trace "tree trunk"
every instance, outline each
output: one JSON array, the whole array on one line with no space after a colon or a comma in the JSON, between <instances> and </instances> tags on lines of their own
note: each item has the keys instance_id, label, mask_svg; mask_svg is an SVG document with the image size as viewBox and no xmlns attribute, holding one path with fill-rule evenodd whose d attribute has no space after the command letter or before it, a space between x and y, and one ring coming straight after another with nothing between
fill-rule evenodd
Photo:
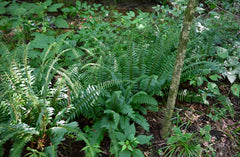
<instances>
[{"instance_id":1,"label":"tree trunk","mask_svg":"<svg viewBox=\"0 0 240 157\"><path fill-rule=\"evenodd\" d=\"M186 9L183 23L183 27L181 33L179 41L179 44L178 51L175 63L174 71L173 72L172 79L169 92L164 119L162 123L163 127L160 133L163 138L167 136L169 132L170 129L172 116L175 106L176 99L179 86L180 82L181 73L184 62L185 54L189 37L191 26L194 16L196 4L197 4L197 0L189 0L188 2L187 9Z\"/></svg>"}]
</instances>

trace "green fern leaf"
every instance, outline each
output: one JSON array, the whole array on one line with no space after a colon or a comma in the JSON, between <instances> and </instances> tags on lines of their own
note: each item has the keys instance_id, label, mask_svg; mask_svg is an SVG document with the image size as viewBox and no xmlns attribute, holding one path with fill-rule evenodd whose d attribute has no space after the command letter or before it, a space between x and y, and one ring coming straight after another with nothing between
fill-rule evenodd
<instances>
[{"instance_id":1,"label":"green fern leaf","mask_svg":"<svg viewBox=\"0 0 240 157\"><path fill-rule=\"evenodd\" d=\"M9 109L9 107L6 102L2 101L1 100L0 107L0 114L1 112L0 117L0 124L6 122L10 120Z\"/></svg>"},{"instance_id":2,"label":"green fern leaf","mask_svg":"<svg viewBox=\"0 0 240 157\"><path fill-rule=\"evenodd\" d=\"M102 121L98 120L100 121L96 121L93 125L92 127L93 131L90 132L89 136L89 140L91 144L100 144L100 143L103 139L104 138L104 134L106 131L102 126Z\"/></svg>"},{"instance_id":3,"label":"green fern leaf","mask_svg":"<svg viewBox=\"0 0 240 157\"><path fill-rule=\"evenodd\" d=\"M0 150L2 150L2 146L7 140L12 139L14 142L13 147L10 152L10 156L20 156L21 153L23 148L27 142L31 139L34 134L36 135L40 134L33 128L31 128L26 124L20 124L16 125L6 124L0 124L0 132L2 133L0 136L1 137L0 144Z\"/></svg>"},{"instance_id":4,"label":"green fern leaf","mask_svg":"<svg viewBox=\"0 0 240 157\"><path fill-rule=\"evenodd\" d=\"M13 147L10 151L10 156L17 157L17 156L21 156L22 151L26 143L29 142L32 137L31 133L30 135L26 135L21 138L14 141Z\"/></svg>"},{"instance_id":5,"label":"green fern leaf","mask_svg":"<svg viewBox=\"0 0 240 157\"><path fill-rule=\"evenodd\" d=\"M57 157L57 149L56 151L57 147L56 149L55 145L52 145L50 146L45 147L44 151L45 149L45 154L49 156L50 157Z\"/></svg>"},{"instance_id":6,"label":"green fern leaf","mask_svg":"<svg viewBox=\"0 0 240 157\"><path fill-rule=\"evenodd\" d=\"M141 126L147 131L149 131L149 125L146 119L138 113L137 112L133 120L135 122Z\"/></svg>"},{"instance_id":7,"label":"green fern leaf","mask_svg":"<svg viewBox=\"0 0 240 157\"><path fill-rule=\"evenodd\" d=\"M119 105L120 111L122 114L127 115L130 117L133 117L134 115L134 111L131 105L127 104L121 104L123 105Z\"/></svg>"},{"instance_id":8,"label":"green fern leaf","mask_svg":"<svg viewBox=\"0 0 240 157\"><path fill-rule=\"evenodd\" d=\"M116 81L112 80L114 81L107 81L102 83L98 85L94 85L90 86L90 84L85 90L81 88L79 90L77 94L77 95L72 98L72 103L74 108L70 111L69 115L69 119L73 119L81 114L85 115L83 116L94 117L94 108L93 106L99 98L101 94L101 92L103 92L105 88L107 88L111 86L121 84L119 83L123 81Z\"/></svg>"},{"instance_id":9,"label":"green fern leaf","mask_svg":"<svg viewBox=\"0 0 240 157\"><path fill-rule=\"evenodd\" d=\"M186 89L182 90L179 90L177 96L178 100L182 102L184 101L192 103L193 102L203 103L202 97L201 94L196 93L188 90Z\"/></svg>"},{"instance_id":10,"label":"green fern leaf","mask_svg":"<svg viewBox=\"0 0 240 157\"><path fill-rule=\"evenodd\" d=\"M147 104L157 106L158 104L158 103L154 98L150 96L145 92L143 91L141 91L139 92L134 95L133 94L132 103L139 104Z\"/></svg>"}]
</instances>

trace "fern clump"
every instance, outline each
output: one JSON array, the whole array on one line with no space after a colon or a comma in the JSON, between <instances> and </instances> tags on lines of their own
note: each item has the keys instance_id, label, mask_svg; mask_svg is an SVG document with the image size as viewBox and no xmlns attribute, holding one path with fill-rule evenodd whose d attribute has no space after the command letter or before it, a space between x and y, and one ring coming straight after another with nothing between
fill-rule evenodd
<instances>
[{"instance_id":1,"label":"fern clump","mask_svg":"<svg viewBox=\"0 0 240 157\"><path fill-rule=\"evenodd\" d=\"M68 76L69 73L66 73L54 65L57 61L60 55L51 61L47 59L44 61L52 64L46 64L43 62L41 69L45 69L39 71L35 68L31 68L28 64L28 49L27 45L22 58L12 58L10 57L6 60L11 63L8 68L1 66L2 71L1 76L1 100L0 109L2 112L0 119L0 128L1 136L0 147L1 157L3 154L3 144L9 140L13 142L12 148L10 152L10 156L20 156L27 143L32 142L37 143L36 149L41 151L50 156L56 156L57 152L57 147L64 139L65 134L70 134L74 133L77 137L78 140L83 140L88 143L90 153L94 153L90 145L83 132L79 128L77 123L66 121L67 116L73 108L70 99L70 88L74 90L74 86L71 80ZM53 85L51 82L56 73L59 73L61 77ZM63 50L60 54L67 52ZM8 54L10 51L6 51ZM50 145L49 138L51 142Z\"/></svg>"}]
</instances>

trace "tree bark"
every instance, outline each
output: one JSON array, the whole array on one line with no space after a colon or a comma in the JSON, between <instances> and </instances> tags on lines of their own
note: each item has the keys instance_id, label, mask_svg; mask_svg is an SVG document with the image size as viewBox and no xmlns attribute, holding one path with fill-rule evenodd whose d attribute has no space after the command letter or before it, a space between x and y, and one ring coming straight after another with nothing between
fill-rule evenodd
<instances>
[{"instance_id":1,"label":"tree bark","mask_svg":"<svg viewBox=\"0 0 240 157\"><path fill-rule=\"evenodd\" d=\"M183 27L180 35L178 51L176 59L171 83L168 97L167 102L165 114L164 119L162 123L163 128L161 129L160 133L163 139L164 138L168 135L170 129L172 116L175 106L177 94L180 82L181 73L184 62L185 55L189 39L189 35L191 27L192 22L194 18L195 10L195 9L197 5L197 0L189 0L188 2L187 9L186 9L183 23Z\"/></svg>"}]
</instances>

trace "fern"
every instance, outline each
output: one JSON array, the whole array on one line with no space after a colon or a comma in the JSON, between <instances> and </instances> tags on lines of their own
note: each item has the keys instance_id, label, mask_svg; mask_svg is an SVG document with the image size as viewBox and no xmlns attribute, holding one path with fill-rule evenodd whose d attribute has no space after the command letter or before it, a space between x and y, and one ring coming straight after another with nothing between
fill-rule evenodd
<instances>
[{"instance_id":1,"label":"fern","mask_svg":"<svg viewBox=\"0 0 240 157\"><path fill-rule=\"evenodd\" d=\"M31 133L30 135L26 135L19 139L15 141L14 142L13 147L10 152L10 156L21 156L22 150L26 143L29 142L29 141L32 137Z\"/></svg>"},{"instance_id":2,"label":"fern","mask_svg":"<svg viewBox=\"0 0 240 157\"><path fill-rule=\"evenodd\" d=\"M139 92L134 95L133 94L132 100L131 102L138 105L132 107L135 109L139 109L140 110L141 108L141 112L144 114L148 113L146 112L147 108L149 110L157 111L156 110L158 106L158 102L153 97L149 96L146 92L142 91ZM145 104L145 106L143 107L138 104Z\"/></svg>"},{"instance_id":3,"label":"fern","mask_svg":"<svg viewBox=\"0 0 240 157\"><path fill-rule=\"evenodd\" d=\"M104 52L95 62L88 61L86 65L80 65L80 68L74 67L79 72L83 73L80 77L79 83L81 79L86 80L83 85L90 84L87 88L83 86L77 89L77 95L73 94L71 98L71 102L74 107L69 116L73 119L78 116L82 115L95 120L95 122L91 128L96 131L90 131L89 136L91 142L100 144L103 139L104 133L108 132L112 141L114 141L115 130L119 129L121 119L126 118L130 119L141 126L146 130L149 130L149 125L147 121L140 113L147 114L147 109L155 111L157 110L157 101L151 96L155 94L161 95L161 88L166 82L166 80L171 80L171 73L174 65L175 57L175 45L178 39L173 33L173 36L169 35L169 39L153 43L150 41L139 41L131 38L128 46L121 48L123 50L114 49L117 52L105 53L109 51L100 50ZM105 87L109 83L111 84Z\"/></svg>"},{"instance_id":4,"label":"fern","mask_svg":"<svg viewBox=\"0 0 240 157\"><path fill-rule=\"evenodd\" d=\"M218 62L210 60L202 60L205 59L206 55L195 54L197 55L193 55L187 58L186 58L183 69L181 80L181 82L186 82L184 81L190 80L198 76L200 76L215 72L217 72L220 68L221 70L220 64ZM210 70L211 68L211 71Z\"/></svg>"},{"instance_id":5,"label":"fern","mask_svg":"<svg viewBox=\"0 0 240 157\"><path fill-rule=\"evenodd\" d=\"M175 46L178 41L178 33L174 32L178 30L176 30L164 35L165 36L168 38L164 40L164 38L157 39L155 43L151 44L147 50L146 60L147 70L147 74L150 75L158 75L160 79L161 77L164 78L166 74L170 74L171 75L173 67L174 67L176 50Z\"/></svg>"},{"instance_id":6,"label":"fern","mask_svg":"<svg viewBox=\"0 0 240 157\"><path fill-rule=\"evenodd\" d=\"M134 119L133 117L133 121L137 123L137 124L141 126L147 131L149 131L149 125L147 121L143 116L138 113L136 113Z\"/></svg>"},{"instance_id":7,"label":"fern","mask_svg":"<svg viewBox=\"0 0 240 157\"><path fill-rule=\"evenodd\" d=\"M85 96L93 90L96 86L90 86L85 90L86 94L82 93L76 93L80 86L79 82L75 83L71 73L58 67L57 63L61 55L65 53L68 49L59 52L57 57L53 59L47 57L53 47L51 47L44 53L46 53L39 71L33 68L28 65L28 47L26 46L24 51L22 57L13 59L9 56L8 60L11 66L7 69L3 64L1 68L4 72L4 75L0 75L5 82L1 82L1 100L0 109L3 113L0 118L0 130L2 134L0 135L1 139L0 144L1 154L3 144L8 140L12 140L14 143L10 153L13 156L20 156L21 153L26 143L30 141L34 141L38 143L38 138L43 142L45 142L46 135L50 137L51 129L57 125L60 127L59 123L68 116L68 114L72 113L73 107L70 100L71 96ZM66 133L76 132L80 140L84 140L90 148L90 144L78 128L76 131L76 126L72 126L73 122L68 124L67 121L64 125L65 133L62 135L52 139L53 146L47 146L47 143L43 143L46 147L42 149L49 155L56 156L57 145L63 140ZM51 88L50 83L56 72L61 76ZM56 44L55 50L59 51L62 49ZM93 99L95 95L92 95L88 98ZM71 93L70 94L70 89L75 92ZM95 94L100 95L97 91ZM102 86L109 86L106 84ZM55 140L59 138L58 142ZM92 149L89 150L93 153ZM71 126L74 130L71 130Z\"/></svg>"},{"instance_id":8,"label":"fern","mask_svg":"<svg viewBox=\"0 0 240 157\"><path fill-rule=\"evenodd\" d=\"M100 96L101 93L104 89L109 87L110 86L118 84L120 82L112 81L107 81L109 82L105 82L99 85L90 85L86 88L88 89L82 89L80 88L77 95L74 95L72 98L73 109L69 115L70 120L71 119L73 119L77 116L81 116L79 115L81 114L90 118L91 118L95 117L94 110L94 104Z\"/></svg>"},{"instance_id":9,"label":"fern","mask_svg":"<svg viewBox=\"0 0 240 157\"><path fill-rule=\"evenodd\" d=\"M133 80L137 77L139 76L139 69L137 63L138 56L136 51L135 50L135 45L133 44L131 44L127 54L125 57L124 62L125 66L122 66L125 68L123 69L124 71L123 73L124 79L129 80Z\"/></svg>"},{"instance_id":10,"label":"fern","mask_svg":"<svg viewBox=\"0 0 240 157\"><path fill-rule=\"evenodd\" d=\"M158 79L158 76L157 75L153 75L151 76L143 76L140 78L139 79L140 84L139 86L140 90L147 92L148 94L152 96L153 95L161 95L161 92L162 88L166 81L166 78Z\"/></svg>"},{"instance_id":11,"label":"fern","mask_svg":"<svg viewBox=\"0 0 240 157\"><path fill-rule=\"evenodd\" d=\"M3 123L5 123L9 121L10 119L10 115L8 114L9 110L9 107L7 103L3 101L1 101L0 106L0 111L1 115L0 116L0 124Z\"/></svg>"},{"instance_id":12,"label":"fern","mask_svg":"<svg viewBox=\"0 0 240 157\"><path fill-rule=\"evenodd\" d=\"M185 102L183 101L192 103L195 102L201 103L203 102L201 94L193 92L194 91L189 91L186 89L184 90L179 90L177 95L177 99L182 102Z\"/></svg>"},{"instance_id":13,"label":"fern","mask_svg":"<svg viewBox=\"0 0 240 157\"><path fill-rule=\"evenodd\" d=\"M91 131L89 134L88 138L91 144L99 144L99 146L104 137L104 132L105 134L107 130L106 129L102 127L102 123L103 124L101 120L100 120L98 121L97 121L93 124L92 129L95 131Z\"/></svg>"},{"instance_id":14,"label":"fern","mask_svg":"<svg viewBox=\"0 0 240 157\"><path fill-rule=\"evenodd\" d=\"M14 156L20 156L22 149L25 145L31 138L34 135L38 135L39 133L35 129L30 127L26 124L22 123L24 124L11 125L2 123L0 125L0 130L1 134L0 136L2 140L0 142L0 156L2 155L1 153L3 153L2 146L7 140L12 139L14 140L14 144L12 149L11 150L11 155Z\"/></svg>"},{"instance_id":15,"label":"fern","mask_svg":"<svg viewBox=\"0 0 240 157\"><path fill-rule=\"evenodd\" d=\"M63 121L59 121L58 126L54 127L51 128L51 132L52 136L51 138L52 146L48 146L46 149L46 151L48 154L52 154L52 157L57 151L57 147L64 139L65 134L71 134L73 133L77 135L77 139L75 140L84 140L88 147L89 147L89 152L90 150L91 154L94 154L94 151L90 143L87 138L86 138L84 133L78 128L78 126L77 122L66 123Z\"/></svg>"}]
</instances>

